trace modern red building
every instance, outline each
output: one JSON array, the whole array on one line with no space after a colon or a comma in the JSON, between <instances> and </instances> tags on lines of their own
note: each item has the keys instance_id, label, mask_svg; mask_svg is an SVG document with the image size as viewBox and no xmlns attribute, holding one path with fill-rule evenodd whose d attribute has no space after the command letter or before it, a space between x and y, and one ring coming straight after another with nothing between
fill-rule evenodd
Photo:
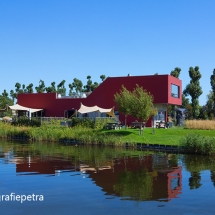
<instances>
[{"instance_id":1,"label":"modern red building","mask_svg":"<svg viewBox=\"0 0 215 215\"><path fill-rule=\"evenodd\" d=\"M114 101L114 94L120 91L123 84L127 89L132 91L136 87L136 83L137 84L145 89L149 92L154 96L154 105L158 110L158 114L154 117L154 121L161 120L167 121L167 105L182 105L182 81L172 76L168 75L151 75L147 76L136 76L114 77L109 77L104 80L90 95L80 98L76 98L69 96L61 97L55 93L34 93L30 94L26 93L18 95L18 104L26 107L44 109L44 116L49 117L68 117L72 115L74 111L79 109L81 103L86 106L94 106L96 105L102 108L110 108L114 107L115 113L117 116L117 107ZM119 121L124 122L125 118L123 114L119 113ZM136 119L129 116L127 120L128 125ZM148 126L152 126L152 119L149 119L146 125Z\"/></svg>"}]
</instances>

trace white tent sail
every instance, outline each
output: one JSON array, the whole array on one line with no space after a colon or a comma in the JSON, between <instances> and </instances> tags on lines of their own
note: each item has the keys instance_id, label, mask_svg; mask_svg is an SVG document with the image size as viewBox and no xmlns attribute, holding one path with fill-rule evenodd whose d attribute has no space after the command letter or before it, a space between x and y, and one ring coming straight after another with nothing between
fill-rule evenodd
<instances>
[{"instance_id":1,"label":"white tent sail","mask_svg":"<svg viewBox=\"0 0 215 215\"><path fill-rule=\"evenodd\" d=\"M18 104L16 104L12 106L8 106L11 110L15 110L28 111L31 113L37 112L42 110L44 109L36 109L22 106Z\"/></svg>"},{"instance_id":2,"label":"white tent sail","mask_svg":"<svg viewBox=\"0 0 215 215\"><path fill-rule=\"evenodd\" d=\"M79 110L77 111L82 114L87 113L93 112L97 111L101 113L105 113L109 115L110 116L115 116L114 113L114 109L112 108L107 109L101 108L97 106L88 107L84 105L81 103L81 106Z\"/></svg>"}]
</instances>

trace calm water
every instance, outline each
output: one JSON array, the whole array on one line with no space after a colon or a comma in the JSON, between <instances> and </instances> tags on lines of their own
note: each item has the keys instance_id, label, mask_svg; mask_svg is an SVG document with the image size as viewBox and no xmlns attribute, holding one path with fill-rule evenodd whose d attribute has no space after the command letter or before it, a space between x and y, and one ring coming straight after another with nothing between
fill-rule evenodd
<instances>
[{"instance_id":1,"label":"calm water","mask_svg":"<svg viewBox=\"0 0 215 215\"><path fill-rule=\"evenodd\" d=\"M78 146L80 147L48 143L37 143L31 144L19 142L15 143L0 141L0 214L12 215L19 214L43 215L48 214L118 214L175 214L173 215L182 214L186 215L197 214L215 214L215 158L204 156L180 155L176 155L169 153L108 148Z\"/></svg>"}]
</instances>

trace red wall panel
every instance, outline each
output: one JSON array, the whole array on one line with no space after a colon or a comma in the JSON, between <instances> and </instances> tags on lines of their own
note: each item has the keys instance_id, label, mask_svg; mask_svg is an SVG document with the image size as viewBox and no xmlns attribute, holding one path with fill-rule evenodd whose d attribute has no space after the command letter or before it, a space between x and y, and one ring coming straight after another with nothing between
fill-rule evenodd
<instances>
[{"instance_id":1,"label":"red wall panel","mask_svg":"<svg viewBox=\"0 0 215 215\"><path fill-rule=\"evenodd\" d=\"M26 94L28 93L18 95L18 104L24 106L34 108L41 108L46 110L46 116L50 116L63 117L65 110L71 110L72 108L79 109L81 101L85 106L92 106L96 105L105 108L110 108L114 106L116 111L117 109L116 105L114 102L114 94L120 91L123 84L128 90L133 90L137 84L145 89L149 92L154 96L154 103L159 104L170 104L181 105L182 101L181 95L182 87L182 82L178 79L169 75L153 75L149 76L137 76L115 77L109 77L103 82L86 98L57 98L57 93L40 93ZM174 84L180 87L180 98L173 98L171 95L171 84ZM135 119L133 117L128 117L128 125ZM120 113L120 120L124 122L124 117ZM149 121L148 126L152 124Z\"/></svg>"}]
</instances>

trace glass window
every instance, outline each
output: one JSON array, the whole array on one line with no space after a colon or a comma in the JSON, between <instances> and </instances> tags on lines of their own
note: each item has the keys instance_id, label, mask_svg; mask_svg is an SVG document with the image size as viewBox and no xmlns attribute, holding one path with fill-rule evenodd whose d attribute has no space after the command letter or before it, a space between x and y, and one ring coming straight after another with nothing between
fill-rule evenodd
<instances>
[{"instance_id":1,"label":"glass window","mask_svg":"<svg viewBox=\"0 0 215 215\"><path fill-rule=\"evenodd\" d=\"M154 120L157 121L165 121L165 111L158 111L157 115L154 116Z\"/></svg>"},{"instance_id":2,"label":"glass window","mask_svg":"<svg viewBox=\"0 0 215 215\"><path fill-rule=\"evenodd\" d=\"M179 98L179 86L172 84L171 85L171 96L175 98Z\"/></svg>"}]
</instances>

